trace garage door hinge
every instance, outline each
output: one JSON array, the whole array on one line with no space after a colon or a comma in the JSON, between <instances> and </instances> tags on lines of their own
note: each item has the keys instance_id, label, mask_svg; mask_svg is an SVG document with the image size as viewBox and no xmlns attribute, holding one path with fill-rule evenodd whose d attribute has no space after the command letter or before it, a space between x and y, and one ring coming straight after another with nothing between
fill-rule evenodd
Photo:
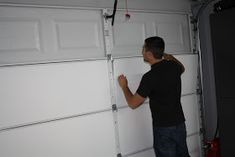
<instances>
[{"instance_id":1,"label":"garage door hinge","mask_svg":"<svg viewBox=\"0 0 235 157\"><path fill-rule=\"evenodd\" d=\"M115 112L118 110L117 107L116 103L115 105L114 103L112 106L112 111Z\"/></svg>"},{"instance_id":2,"label":"garage door hinge","mask_svg":"<svg viewBox=\"0 0 235 157\"><path fill-rule=\"evenodd\" d=\"M107 54L107 59L112 61L113 59L111 54Z\"/></svg>"},{"instance_id":3,"label":"garage door hinge","mask_svg":"<svg viewBox=\"0 0 235 157\"><path fill-rule=\"evenodd\" d=\"M119 153L118 155L117 153L117 157L121 157L123 156Z\"/></svg>"}]
</instances>

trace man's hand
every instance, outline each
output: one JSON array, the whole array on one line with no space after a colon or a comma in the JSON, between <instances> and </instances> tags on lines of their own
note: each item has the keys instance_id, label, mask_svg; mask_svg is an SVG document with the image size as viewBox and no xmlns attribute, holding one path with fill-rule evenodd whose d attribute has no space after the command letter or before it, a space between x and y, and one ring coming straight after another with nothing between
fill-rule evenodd
<instances>
[{"instance_id":1,"label":"man's hand","mask_svg":"<svg viewBox=\"0 0 235 157\"><path fill-rule=\"evenodd\" d=\"M168 60L174 61L180 65L182 70L181 73L182 74L185 70L184 65L172 55L170 54L164 53L163 55L163 59L167 60L170 61Z\"/></svg>"},{"instance_id":2,"label":"man's hand","mask_svg":"<svg viewBox=\"0 0 235 157\"><path fill-rule=\"evenodd\" d=\"M130 108L134 109L141 105L144 102L145 98L140 96L138 93L135 93L133 96L133 94L130 90L128 86L128 82L125 76L123 74L119 76L118 79L119 84L122 89L127 102Z\"/></svg>"},{"instance_id":3,"label":"man's hand","mask_svg":"<svg viewBox=\"0 0 235 157\"><path fill-rule=\"evenodd\" d=\"M123 74L119 76L118 79L119 84L121 88L124 88L128 86L128 82L125 76Z\"/></svg>"}]
</instances>

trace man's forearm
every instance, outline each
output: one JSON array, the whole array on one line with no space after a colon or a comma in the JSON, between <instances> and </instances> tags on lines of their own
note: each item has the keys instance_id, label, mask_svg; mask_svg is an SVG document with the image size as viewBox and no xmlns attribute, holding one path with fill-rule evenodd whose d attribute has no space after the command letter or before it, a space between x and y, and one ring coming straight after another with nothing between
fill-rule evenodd
<instances>
[{"instance_id":1,"label":"man's forearm","mask_svg":"<svg viewBox=\"0 0 235 157\"><path fill-rule=\"evenodd\" d=\"M144 102L145 98L144 98L139 95L138 94L138 93L133 94L130 89L129 90L128 83L126 78L123 74L119 76L118 79L120 86L123 92L127 103L130 108L134 109L141 105Z\"/></svg>"},{"instance_id":2,"label":"man's forearm","mask_svg":"<svg viewBox=\"0 0 235 157\"><path fill-rule=\"evenodd\" d=\"M133 94L130 90L128 86L126 86L122 88L125 98L128 104L131 104L131 99L133 96Z\"/></svg>"}]
</instances>

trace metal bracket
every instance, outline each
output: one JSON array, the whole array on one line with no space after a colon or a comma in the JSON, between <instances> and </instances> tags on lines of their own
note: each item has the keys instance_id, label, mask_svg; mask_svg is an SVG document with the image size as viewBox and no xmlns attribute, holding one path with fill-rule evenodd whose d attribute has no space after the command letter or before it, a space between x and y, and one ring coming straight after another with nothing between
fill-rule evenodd
<instances>
[{"instance_id":1,"label":"metal bracket","mask_svg":"<svg viewBox=\"0 0 235 157\"><path fill-rule=\"evenodd\" d=\"M110 61L114 60L113 59L111 54L107 54L107 59Z\"/></svg>"},{"instance_id":2,"label":"metal bracket","mask_svg":"<svg viewBox=\"0 0 235 157\"><path fill-rule=\"evenodd\" d=\"M194 16L190 16L190 22L193 26L193 31L196 32L198 31L198 27L197 23L198 25L198 21Z\"/></svg>"},{"instance_id":3,"label":"metal bracket","mask_svg":"<svg viewBox=\"0 0 235 157\"><path fill-rule=\"evenodd\" d=\"M193 16L190 16L190 23L193 24L197 23L197 19Z\"/></svg>"},{"instance_id":4,"label":"metal bracket","mask_svg":"<svg viewBox=\"0 0 235 157\"><path fill-rule=\"evenodd\" d=\"M102 16L106 19L104 20L107 20L114 17L112 16L114 15L108 15L110 14L106 13Z\"/></svg>"},{"instance_id":5,"label":"metal bracket","mask_svg":"<svg viewBox=\"0 0 235 157\"><path fill-rule=\"evenodd\" d=\"M117 105L115 104L112 105L112 110L113 112L117 112L118 108L117 110Z\"/></svg>"},{"instance_id":6,"label":"metal bracket","mask_svg":"<svg viewBox=\"0 0 235 157\"><path fill-rule=\"evenodd\" d=\"M114 25L114 21L117 7L118 0L115 0L114 2L113 13L110 15L109 16L106 12L104 15L104 17L106 21L110 18L112 18L112 27Z\"/></svg>"}]
</instances>

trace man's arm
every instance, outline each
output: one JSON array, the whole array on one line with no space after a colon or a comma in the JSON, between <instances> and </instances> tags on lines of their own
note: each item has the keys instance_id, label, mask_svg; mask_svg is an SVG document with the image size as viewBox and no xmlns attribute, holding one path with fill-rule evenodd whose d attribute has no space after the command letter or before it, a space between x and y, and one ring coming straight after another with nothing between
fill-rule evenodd
<instances>
[{"instance_id":1,"label":"man's arm","mask_svg":"<svg viewBox=\"0 0 235 157\"><path fill-rule=\"evenodd\" d=\"M163 59L175 61L176 63L180 65L182 69L182 74L185 70L185 68L183 64L172 55L170 54L164 53L163 57L165 58Z\"/></svg>"},{"instance_id":2,"label":"man's arm","mask_svg":"<svg viewBox=\"0 0 235 157\"><path fill-rule=\"evenodd\" d=\"M145 100L145 98L141 96L137 93L136 92L133 96L133 94L130 90L128 86L128 82L125 76L124 75L120 75L118 78L119 84L122 89L126 100L130 108L134 109L140 106Z\"/></svg>"}]
</instances>

